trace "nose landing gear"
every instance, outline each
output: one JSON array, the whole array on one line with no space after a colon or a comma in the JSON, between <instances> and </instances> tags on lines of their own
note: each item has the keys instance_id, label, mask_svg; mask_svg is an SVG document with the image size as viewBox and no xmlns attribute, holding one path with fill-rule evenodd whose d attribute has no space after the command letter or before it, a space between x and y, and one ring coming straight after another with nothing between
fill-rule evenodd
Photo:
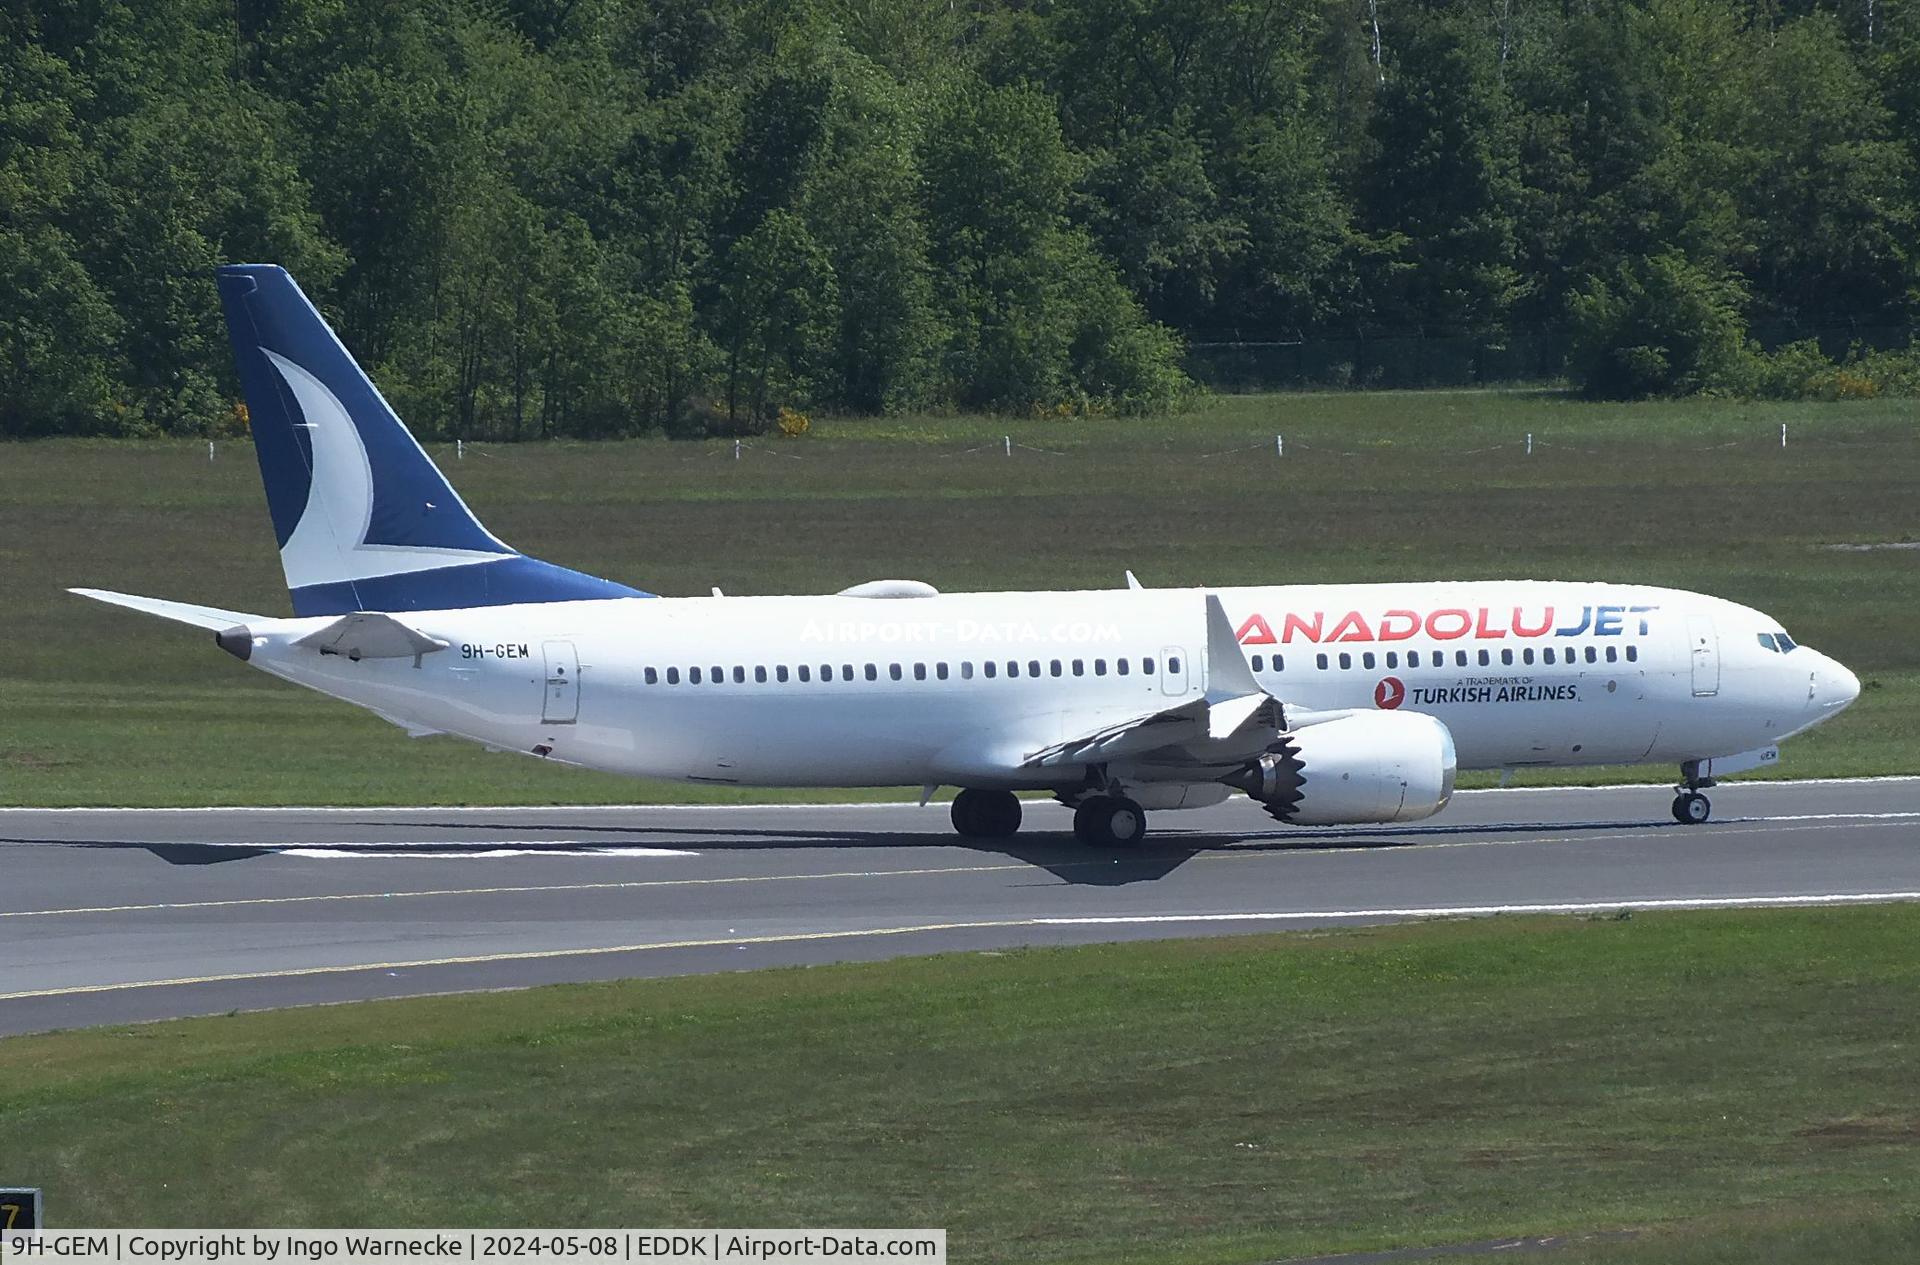
<instances>
[{"instance_id":1,"label":"nose landing gear","mask_svg":"<svg viewBox=\"0 0 1920 1265\"><path fill-rule=\"evenodd\" d=\"M1682 790L1673 801L1672 812L1675 820L1682 824L1703 824L1710 818L1711 806L1708 797L1698 791Z\"/></svg>"},{"instance_id":2,"label":"nose landing gear","mask_svg":"<svg viewBox=\"0 0 1920 1265\"><path fill-rule=\"evenodd\" d=\"M1711 814L1711 805L1703 790L1717 784L1712 776L1703 776L1706 760L1692 760L1681 764L1681 782L1675 787L1676 795L1672 807L1672 816L1680 824L1701 824L1707 822Z\"/></svg>"}]
</instances>

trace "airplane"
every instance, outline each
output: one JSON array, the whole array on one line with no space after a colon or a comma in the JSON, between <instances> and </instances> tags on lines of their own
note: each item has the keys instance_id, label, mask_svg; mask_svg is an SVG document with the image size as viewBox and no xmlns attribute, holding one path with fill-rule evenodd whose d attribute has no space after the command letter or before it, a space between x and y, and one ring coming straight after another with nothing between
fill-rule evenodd
<instances>
[{"instance_id":1,"label":"airplane","mask_svg":"<svg viewBox=\"0 0 1920 1265\"><path fill-rule=\"evenodd\" d=\"M1004 839L1021 827L1021 792L1048 792L1073 809L1074 834L1094 847L1131 846L1146 835L1147 812L1214 805L1239 791L1286 825L1401 823L1432 817L1450 801L1457 770L1677 763L1674 819L1704 823L1716 779L1774 763L1779 742L1839 714L1860 692L1855 675L1757 610L1699 593L1634 585L1518 581L1181 588L1120 587L1094 591L942 593L919 581L879 579L826 596L660 597L520 554L481 525L288 273L272 264L219 267L218 280L292 609L290 619L84 588L72 592L211 632L219 649L272 675L365 708L416 736L447 734L547 760L637 776L723 785L877 787L956 787L950 820L962 837Z\"/></svg>"}]
</instances>

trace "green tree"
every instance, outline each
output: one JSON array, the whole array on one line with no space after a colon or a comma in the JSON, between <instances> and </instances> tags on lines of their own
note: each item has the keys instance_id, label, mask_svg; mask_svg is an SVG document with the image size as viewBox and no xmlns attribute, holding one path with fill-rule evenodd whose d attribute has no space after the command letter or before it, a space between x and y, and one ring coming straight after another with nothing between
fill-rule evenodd
<instances>
[{"instance_id":1,"label":"green tree","mask_svg":"<svg viewBox=\"0 0 1920 1265\"><path fill-rule=\"evenodd\" d=\"M1407 268L1398 270L1385 282L1393 297L1386 311L1396 323L1437 325L1445 330L1484 330L1498 326L1519 294L1521 279L1516 263L1517 146L1508 99L1499 81L1497 57L1482 34L1461 19L1426 16L1406 23L1387 65L1371 126L1372 153L1361 178L1363 224L1371 233L1405 235Z\"/></svg>"},{"instance_id":2,"label":"green tree","mask_svg":"<svg viewBox=\"0 0 1920 1265\"><path fill-rule=\"evenodd\" d=\"M1811 322L1839 322L1858 315L1871 320L1896 320L1904 314L1915 279L1915 212L1910 191L1914 174L1912 157L1893 132L1891 114L1880 101L1866 72L1851 55L1837 20L1819 12L1788 24L1760 48L1750 116L1753 163L1748 178L1736 184L1751 250L1746 267L1757 296L1778 313Z\"/></svg>"},{"instance_id":3,"label":"green tree","mask_svg":"<svg viewBox=\"0 0 1920 1265\"><path fill-rule=\"evenodd\" d=\"M771 420L771 409L782 403L803 404L811 400L820 383L821 355L837 317L838 295L830 259L799 218L787 210L773 210L753 232L737 241L727 260L720 323L726 355L726 415L730 429L757 430Z\"/></svg>"},{"instance_id":4,"label":"green tree","mask_svg":"<svg viewBox=\"0 0 1920 1265\"><path fill-rule=\"evenodd\" d=\"M1623 262L1610 277L1592 279L1568 300L1574 341L1569 366L1577 386L1590 397L1619 399L1688 394L1737 384L1735 377L1744 348L1743 287L1737 278L1714 267L1697 264L1674 252Z\"/></svg>"}]
</instances>

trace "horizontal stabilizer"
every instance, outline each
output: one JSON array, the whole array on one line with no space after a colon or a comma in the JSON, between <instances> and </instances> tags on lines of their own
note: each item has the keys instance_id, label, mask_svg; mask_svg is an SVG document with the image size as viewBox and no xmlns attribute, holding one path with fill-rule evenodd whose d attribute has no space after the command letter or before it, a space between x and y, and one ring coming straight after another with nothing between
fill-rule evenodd
<instances>
[{"instance_id":1,"label":"horizontal stabilizer","mask_svg":"<svg viewBox=\"0 0 1920 1265\"><path fill-rule=\"evenodd\" d=\"M446 649L450 643L427 635L386 614L373 612L359 612L340 617L319 630L300 639L295 644L315 649L321 654L342 656L356 662L365 659L419 658L424 655Z\"/></svg>"},{"instance_id":2,"label":"horizontal stabilizer","mask_svg":"<svg viewBox=\"0 0 1920 1265\"><path fill-rule=\"evenodd\" d=\"M218 632L268 618L263 616L110 591L73 587L69 592L108 604L119 606L191 626Z\"/></svg>"}]
</instances>

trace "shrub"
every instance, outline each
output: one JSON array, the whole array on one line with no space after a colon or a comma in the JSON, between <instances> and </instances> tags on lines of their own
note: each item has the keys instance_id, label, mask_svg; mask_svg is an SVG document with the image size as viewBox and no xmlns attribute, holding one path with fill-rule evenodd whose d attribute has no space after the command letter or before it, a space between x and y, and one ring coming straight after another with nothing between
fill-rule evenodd
<instances>
[{"instance_id":1,"label":"shrub","mask_svg":"<svg viewBox=\"0 0 1920 1265\"><path fill-rule=\"evenodd\" d=\"M1743 287L1732 277L1673 252L1623 261L1610 277L1590 276L1568 301L1573 330L1568 370L1584 394L1594 398L1627 399L1724 389L1740 376L1744 356Z\"/></svg>"}]
</instances>

